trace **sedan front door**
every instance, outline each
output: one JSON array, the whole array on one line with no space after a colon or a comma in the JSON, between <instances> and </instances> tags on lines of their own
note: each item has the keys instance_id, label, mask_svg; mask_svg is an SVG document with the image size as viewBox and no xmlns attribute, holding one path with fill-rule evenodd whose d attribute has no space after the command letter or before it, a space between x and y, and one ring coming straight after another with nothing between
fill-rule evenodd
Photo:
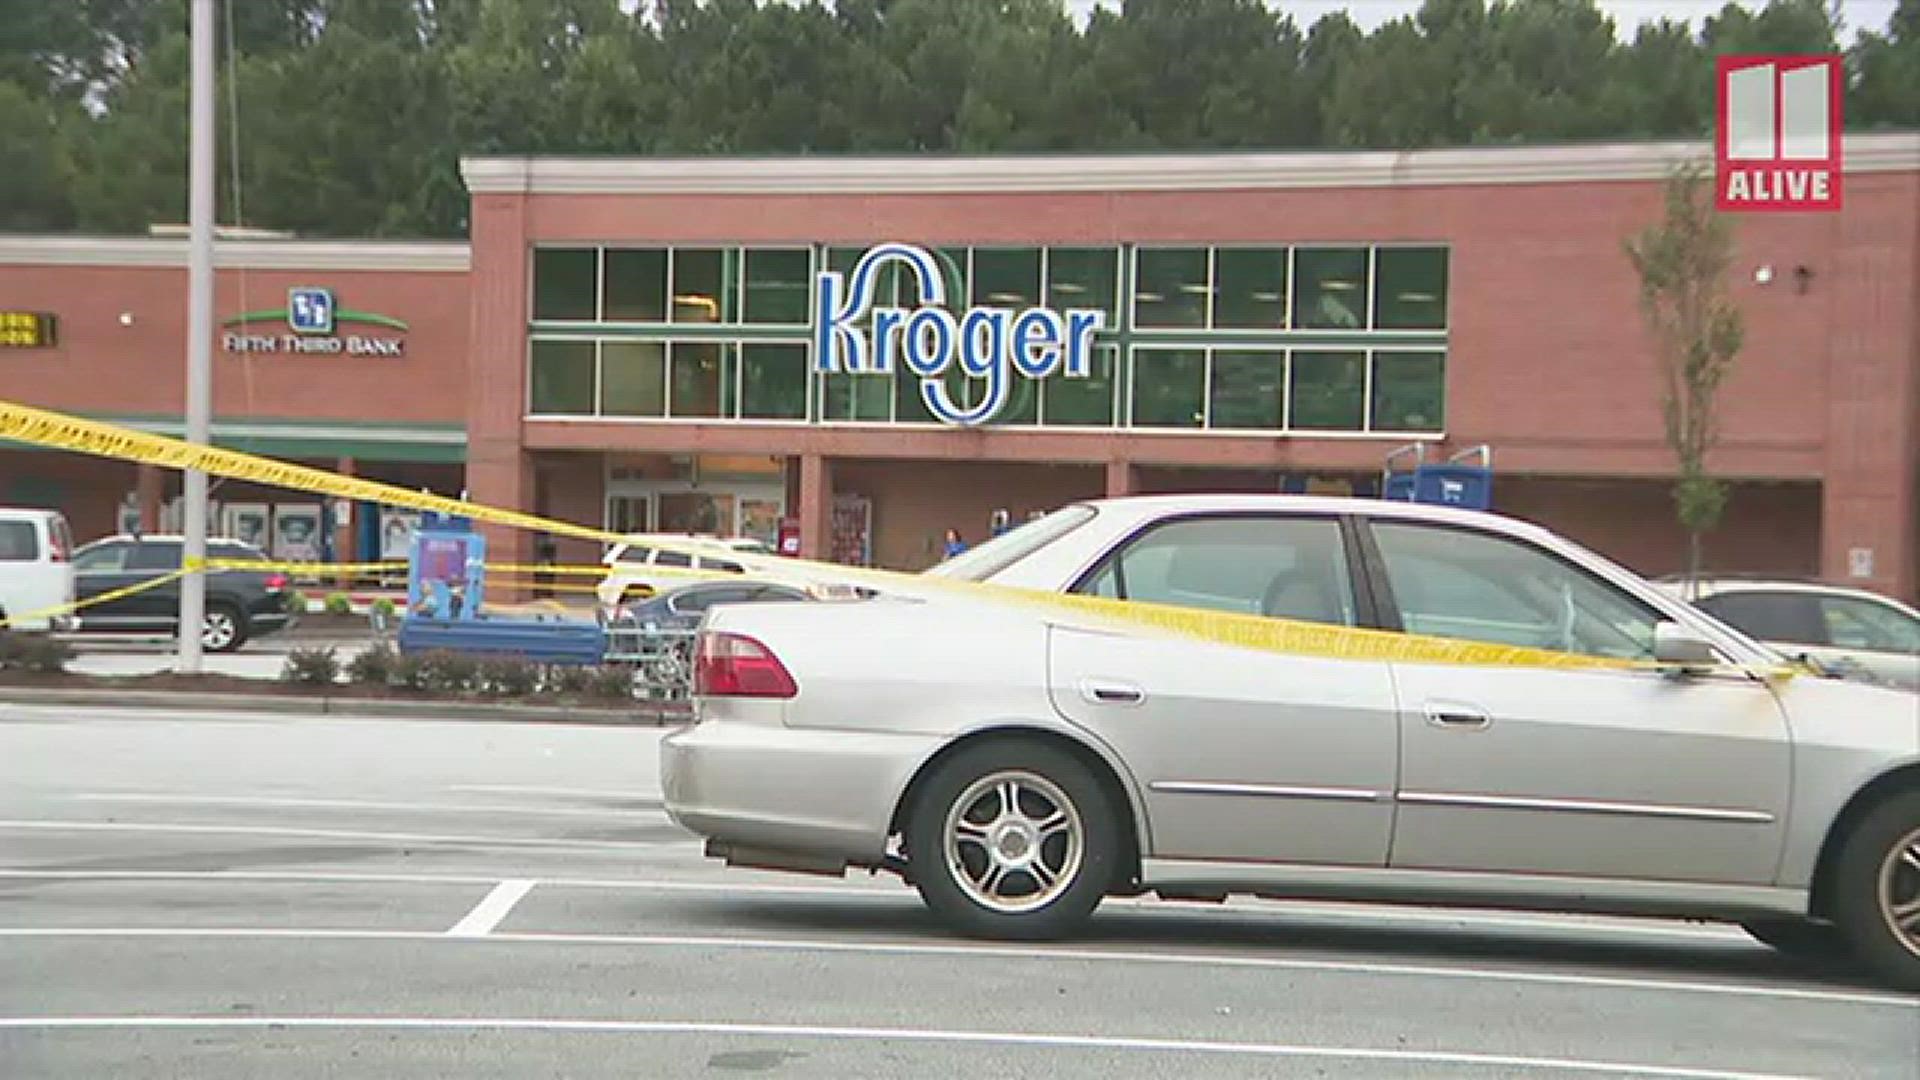
<instances>
[{"instance_id":1,"label":"sedan front door","mask_svg":"<svg viewBox=\"0 0 1920 1080\"><path fill-rule=\"evenodd\" d=\"M1147 856L1218 863L1252 861L1383 867L1393 826L1391 798L1397 765L1395 698L1386 663L1277 654L1182 638L1115 634L1059 627L1050 641L1050 690L1056 709L1113 747L1141 789L1146 808ZM1121 543L1075 591L1108 597L1346 626L1360 624L1352 564L1341 522L1329 516L1199 516L1163 522Z\"/></svg>"},{"instance_id":2,"label":"sedan front door","mask_svg":"<svg viewBox=\"0 0 1920 1080\"><path fill-rule=\"evenodd\" d=\"M1739 673L1675 676L1648 669L1553 669L1519 666L1394 662L1404 754L1391 862L1393 868L1748 885L1772 883L1781 851L1790 787L1791 750L1786 718L1768 685ZM1381 521L1369 526L1385 573L1384 606L1407 632L1626 659L1650 660L1660 611L1558 555L1511 537L1455 526Z\"/></svg>"}]
</instances>

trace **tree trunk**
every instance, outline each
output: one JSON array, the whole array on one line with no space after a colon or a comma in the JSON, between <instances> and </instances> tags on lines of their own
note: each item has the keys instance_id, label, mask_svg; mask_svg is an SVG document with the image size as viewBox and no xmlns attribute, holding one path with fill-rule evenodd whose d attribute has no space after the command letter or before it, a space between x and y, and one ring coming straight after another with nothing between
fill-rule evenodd
<instances>
[{"instance_id":1,"label":"tree trunk","mask_svg":"<svg viewBox=\"0 0 1920 1080\"><path fill-rule=\"evenodd\" d=\"M1689 535L1689 543L1687 577L1687 594L1690 600L1698 597L1698 584L1701 572L1702 560L1702 533L1698 530L1690 530Z\"/></svg>"}]
</instances>

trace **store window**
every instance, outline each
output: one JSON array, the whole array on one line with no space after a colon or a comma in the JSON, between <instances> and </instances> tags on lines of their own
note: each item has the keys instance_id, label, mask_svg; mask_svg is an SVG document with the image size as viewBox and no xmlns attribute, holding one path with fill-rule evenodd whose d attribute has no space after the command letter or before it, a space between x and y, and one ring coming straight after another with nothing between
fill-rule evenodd
<instances>
[{"instance_id":1,"label":"store window","mask_svg":"<svg viewBox=\"0 0 1920 1080\"><path fill-rule=\"evenodd\" d=\"M1446 327L1448 264L1445 248L1384 247L1377 250L1374 328L1386 330L1440 330Z\"/></svg>"},{"instance_id":2,"label":"store window","mask_svg":"<svg viewBox=\"0 0 1920 1080\"><path fill-rule=\"evenodd\" d=\"M744 322L757 324L804 325L810 320L811 253L804 249L750 249L745 252Z\"/></svg>"},{"instance_id":3,"label":"store window","mask_svg":"<svg viewBox=\"0 0 1920 1080\"><path fill-rule=\"evenodd\" d=\"M1037 305L1040 298L1041 260L1039 250L1030 248L1004 249L976 248L972 254L972 298L974 304L1021 309Z\"/></svg>"},{"instance_id":4,"label":"store window","mask_svg":"<svg viewBox=\"0 0 1920 1080\"><path fill-rule=\"evenodd\" d=\"M1370 428L1374 430L1410 432L1438 432L1444 429L1444 354L1440 352L1399 352L1377 351L1373 354L1372 395Z\"/></svg>"},{"instance_id":5,"label":"store window","mask_svg":"<svg viewBox=\"0 0 1920 1080\"><path fill-rule=\"evenodd\" d=\"M1295 254L1296 291L1292 322L1296 329L1358 330L1367 328L1367 308L1369 293L1369 251L1365 248L1300 248Z\"/></svg>"},{"instance_id":6,"label":"store window","mask_svg":"<svg viewBox=\"0 0 1920 1080\"><path fill-rule=\"evenodd\" d=\"M1206 356L1203 350L1137 349L1134 353L1134 371L1132 420L1135 427L1197 428L1203 426L1206 394Z\"/></svg>"},{"instance_id":7,"label":"store window","mask_svg":"<svg viewBox=\"0 0 1920 1080\"><path fill-rule=\"evenodd\" d=\"M566 320L589 321L596 319L596 285L598 270L598 253L596 249L542 248L535 250L533 258L533 317L537 320Z\"/></svg>"},{"instance_id":8,"label":"store window","mask_svg":"<svg viewBox=\"0 0 1920 1080\"><path fill-rule=\"evenodd\" d=\"M1084 378L1069 378L1057 375L1048 380L1044 388L1043 419L1047 426L1104 427L1113 426L1116 397L1115 374L1117 364L1117 349L1110 347L1096 347L1092 353L1089 374Z\"/></svg>"},{"instance_id":9,"label":"store window","mask_svg":"<svg viewBox=\"0 0 1920 1080\"><path fill-rule=\"evenodd\" d=\"M1289 390L1290 410L1289 427L1296 429L1357 431L1364 427L1366 353L1356 351L1297 351L1292 354L1290 368L1291 384Z\"/></svg>"},{"instance_id":10,"label":"store window","mask_svg":"<svg viewBox=\"0 0 1920 1080\"><path fill-rule=\"evenodd\" d=\"M886 421L892 419L892 406L896 380L884 375L868 373L855 374L835 373L823 377L818 384L822 400L819 415L826 420L841 421Z\"/></svg>"},{"instance_id":11,"label":"store window","mask_svg":"<svg viewBox=\"0 0 1920 1080\"><path fill-rule=\"evenodd\" d=\"M1284 329L1286 325L1289 252L1283 248L1222 248L1215 251L1215 303L1212 325L1217 328L1254 329Z\"/></svg>"},{"instance_id":12,"label":"store window","mask_svg":"<svg viewBox=\"0 0 1920 1080\"><path fill-rule=\"evenodd\" d=\"M1116 310L1118 251L1111 248L1050 248L1047 253L1048 303L1057 310L1076 308L1101 310L1106 313L1108 328L1117 325Z\"/></svg>"},{"instance_id":13,"label":"store window","mask_svg":"<svg viewBox=\"0 0 1920 1080\"><path fill-rule=\"evenodd\" d=\"M717 418L731 414L733 375L731 363L735 346L730 343L706 342L674 342L669 355L672 370L670 415L677 418Z\"/></svg>"},{"instance_id":14,"label":"store window","mask_svg":"<svg viewBox=\"0 0 1920 1080\"><path fill-rule=\"evenodd\" d=\"M1134 322L1140 328L1197 328L1206 326L1209 287L1208 252L1205 248L1158 249L1143 248L1137 251Z\"/></svg>"},{"instance_id":15,"label":"store window","mask_svg":"<svg viewBox=\"0 0 1920 1080\"><path fill-rule=\"evenodd\" d=\"M1280 350L1246 351L1223 351L1213 353L1211 366L1209 426L1218 429L1247 429L1272 430L1282 428L1286 383L1286 353Z\"/></svg>"},{"instance_id":16,"label":"store window","mask_svg":"<svg viewBox=\"0 0 1920 1080\"><path fill-rule=\"evenodd\" d=\"M677 323L715 323L734 321L734 297L729 272L732 252L719 249L680 248L674 250L671 273L673 290L671 321Z\"/></svg>"},{"instance_id":17,"label":"store window","mask_svg":"<svg viewBox=\"0 0 1920 1080\"><path fill-rule=\"evenodd\" d=\"M666 321L668 254L665 249L608 249L604 254L603 321L661 323Z\"/></svg>"},{"instance_id":18,"label":"store window","mask_svg":"<svg viewBox=\"0 0 1920 1080\"><path fill-rule=\"evenodd\" d=\"M750 419L805 419L807 415L807 349L803 345L748 343L741 346L742 378L742 417Z\"/></svg>"},{"instance_id":19,"label":"store window","mask_svg":"<svg viewBox=\"0 0 1920 1080\"><path fill-rule=\"evenodd\" d=\"M600 394L600 414L605 416L658 417L665 415L666 379L666 344L657 342L606 341L601 343Z\"/></svg>"},{"instance_id":20,"label":"store window","mask_svg":"<svg viewBox=\"0 0 1920 1080\"><path fill-rule=\"evenodd\" d=\"M531 346L530 379L530 410L536 415L592 415L595 403L595 344L590 341L562 341L534 340Z\"/></svg>"}]
</instances>

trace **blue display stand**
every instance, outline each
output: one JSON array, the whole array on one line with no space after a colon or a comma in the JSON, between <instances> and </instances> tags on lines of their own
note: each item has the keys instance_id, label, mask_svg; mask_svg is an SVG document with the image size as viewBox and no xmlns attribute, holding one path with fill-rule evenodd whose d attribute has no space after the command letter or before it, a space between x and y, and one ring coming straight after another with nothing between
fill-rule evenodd
<instances>
[{"instance_id":1,"label":"blue display stand","mask_svg":"<svg viewBox=\"0 0 1920 1080\"><path fill-rule=\"evenodd\" d=\"M1486 446L1475 447L1456 454L1442 463L1425 462L1426 444L1422 443L1400 448L1389 455L1382 476L1382 497L1387 499L1488 510L1492 507L1492 484L1491 449ZM1410 453L1414 454L1416 463L1412 469L1395 471L1395 461ZM1466 464L1467 458L1480 457L1480 465Z\"/></svg>"},{"instance_id":2,"label":"blue display stand","mask_svg":"<svg viewBox=\"0 0 1920 1080\"><path fill-rule=\"evenodd\" d=\"M397 644L402 653L452 651L554 664L592 665L603 662L607 644L606 630L598 622L566 618L562 616L490 614L484 608L486 541L466 518L428 512L413 536L409 557L407 616L401 623Z\"/></svg>"}]
</instances>

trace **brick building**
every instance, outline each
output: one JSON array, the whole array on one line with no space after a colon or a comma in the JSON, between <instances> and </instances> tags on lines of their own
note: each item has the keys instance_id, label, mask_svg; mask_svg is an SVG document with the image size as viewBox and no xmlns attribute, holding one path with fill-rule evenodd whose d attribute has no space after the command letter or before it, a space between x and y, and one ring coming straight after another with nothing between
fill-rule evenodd
<instances>
[{"instance_id":1,"label":"brick building","mask_svg":"<svg viewBox=\"0 0 1920 1080\"><path fill-rule=\"evenodd\" d=\"M993 521L1104 493L1194 490L1372 490L1388 452L1418 442L1440 457L1483 444L1493 453L1496 509L1547 523L1648 574L1679 569L1685 552L1668 493L1675 466L1662 434L1658 381L1621 240L1658 216L1663 170L1706 146L1628 144L1418 152L778 159L473 158L462 165L473 200L470 246L232 241L222 245L220 317L284 306L289 289L331 287L339 313L387 315L408 325L404 356L229 351L216 344L218 438L394 479L624 530L713 531L766 535L794 520L806 553L912 569L935 561L948 526L977 542ZM1714 569L1822 576L1913 597L1920 510L1920 133L1849 137L1843 211L1740 217L1732 290L1747 315L1747 344L1722 392L1721 444L1710 467L1736 482L1726 522L1707 542ZM57 313L62 337L53 350L8 350L0 397L178 428L185 276L177 242L0 239L0 308ZM935 412L982 403L992 384L949 367L931 391L907 359L936 360L955 319L914 317L935 277L947 308L1098 312L1078 371L1006 372L1006 402L987 423L954 423ZM131 469L11 452L0 458L0 499L62 502L86 534L131 492L161 493ZM821 271L849 274L876 245L913 244L929 262L876 262L864 298L893 314L836 309L855 282L844 275L822 310ZM845 351L887 318L906 327L891 372L847 373ZM531 558L538 538L501 534L496 551ZM338 530L337 554L367 542L364 524ZM562 559L598 554L563 539Z\"/></svg>"}]
</instances>

